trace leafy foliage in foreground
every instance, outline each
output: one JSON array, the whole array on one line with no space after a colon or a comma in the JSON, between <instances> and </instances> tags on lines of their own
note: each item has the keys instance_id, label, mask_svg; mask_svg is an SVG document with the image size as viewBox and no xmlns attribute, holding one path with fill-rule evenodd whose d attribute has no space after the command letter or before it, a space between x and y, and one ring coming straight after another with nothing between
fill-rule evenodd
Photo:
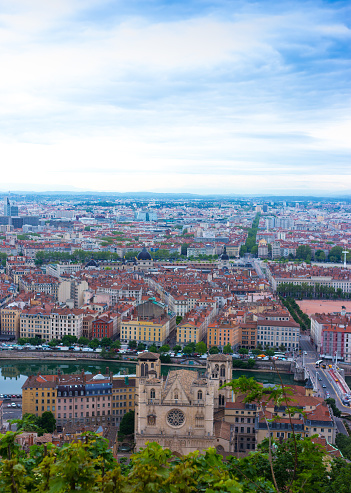
<instances>
[{"instance_id":1,"label":"leafy foliage in foreground","mask_svg":"<svg viewBox=\"0 0 351 493\"><path fill-rule=\"evenodd\" d=\"M248 493L258 492L267 493L283 492L344 493L351 492L351 465L339 459L329 464L322 448L312 443L311 439L299 439L297 467L294 472L295 458L293 441L289 440L282 443L274 443L273 462L278 486L278 490L273 486L268 455L268 441L263 442L260 450L245 458L231 458L225 463L214 449L209 449L202 454L195 452L181 458L173 456L170 450L164 449L156 443L151 443L143 450L133 455L130 464L118 464L108 447L107 440L88 432L83 439L71 444L57 447L50 444L46 447L42 446L32 446L28 455L15 443L17 433L9 432L0 437L0 492L5 493L22 493L26 492L47 493L63 493L77 491L84 493L150 493L155 492L170 493L211 492Z\"/></svg>"}]
</instances>

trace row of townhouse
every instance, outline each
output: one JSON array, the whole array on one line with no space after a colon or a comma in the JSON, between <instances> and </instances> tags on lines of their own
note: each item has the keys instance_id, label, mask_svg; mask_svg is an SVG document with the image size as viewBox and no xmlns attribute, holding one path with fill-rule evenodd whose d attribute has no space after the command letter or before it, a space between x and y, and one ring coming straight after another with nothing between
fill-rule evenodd
<instances>
[{"instance_id":1,"label":"row of townhouse","mask_svg":"<svg viewBox=\"0 0 351 493\"><path fill-rule=\"evenodd\" d=\"M134 283L127 284L115 283L109 286L99 286L96 290L97 295L101 294L105 294L109 295L111 300L111 304L113 305L117 303L122 299L135 299L136 303L140 304L142 299L143 293L143 288L144 284L142 282Z\"/></svg>"},{"instance_id":2,"label":"row of townhouse","mask_svg":"<svg viewBox=\"0 0 351 493\"><path fill-rule=\"evenodd\" d=\"M285 403L276 407L273 402L268 402L265 407L265 415L260 407L254 403L245 403L245 394L233 395L233 402L227 402L224 411L224 420L232 425L234 429L233 439L234 443L234 451L240 456L246 455L257 448L260 443L269 436L273 439L281 441L292 437L294 432L302 437L311 437L316 435L326 443L331 444L335 443L336 425L331 409L325 403L323 398L315 397L312 392L313 388L310 379L305 387L297 386L289 386L293 391L294 400L292 404L296 410L291 413L291 420Z\"/></svg>"},{"instance_id":3,"label":"row of townhouse","mask_svg":"<svg viewBox=\"0 0 351 493\"><path fill-rule=\"evenodd\" d=\"M57 299L60 282L57 278L52 276L36 272L32 273L21 276L19 280L19 287L20 291L29 292L39 292L54 295Z\"/></svg>"},{"instance_id":4,"label":"row of townhouse","mask_svg":"<svg viewBox=\"0 0 351 493\"><path fill-rule=\"evenodd\" d=\"M341 289L343 293L351 293L351 271L346 269L332 267L330 268L323 268L314 266L310 267L305 265L302 267L297 267L292 263L278 267L272 263L267 265L266 269L267 277L273 291L276 292L278 285L285 283L291 283L295 285L299 285L306 284L310 286L315 286L319 285L323 286L332 287L336 290Z\"/></svg>"},{"instance_id":5,"label":"row of townhouse","mask_svg":"<svg viewBox=\"0 0 351 493\"><path fill-rule=\"evenodd\" d=\"M209 296L200 292L194 292L184 291L174 284L174 290L167 290L163 285L155 279L148 276L147 280L149 287L157 292L161 299L169 308L173 312L178 316L184 317L189 312L197 305L202 306L210 306L218 310L219 305L223 302L221 295L217 296ZM177 283L176 279L173 283Z\"/></svg>"},{"instance_id":6,"label":"row of townhouse","mask_svg":"<svg viewBox=\"0 0 351 493\"><path fill-rule=\"evenodd\" d=\"M324 357L334 358L336 356L349 364L351 361L351 317L344 308L341 313L321 314L315 314L311 316L311 339L318 353Z\"/></svg>"},{"instance_id":7,"label":"row of townhouse","mask_svg":"<svg viewBox=\"0 0 351 493\"><path fill-rule=\"evenodd\" d=\"M26 338L39 337L47 341L54 339L61 339L65 335L71 335L75 336L79 339L81 336L100 339L107 337L114 339L118 337L120 330L121 318L122 314L126 316L133 307L125 304L116 306L113 310L107 310L100 312L96 310L86 309L77 309L58 306L53 303L44 303L39 305L13 302L1 309L0 315L1 325L1 333L12 338Z\"/></svg>"},{"instance_id":8,"label":"row of townhouse","mask_svg":"<svg viewBox=\"0 0 351 493\"><path fill-rule=\"evenodd\" d=\"M208 347L216 346L222 349L228 344L235 350L240 347L242 348L253 349L258 346L275 348L276 347L285 346L287 350L293 351L299 347L300 330L300 326L292 320L288 313L284 310L277 309L255 314L248 313L243 317L228 317L222 316L208 326L207 343Z\"/></svg>"},{"instance_id":9,"label":"row of townhouse","mask_svg":"<svg viewBox=\"0 0 351 493\"><path fill-rule=\"evenodd\" d=\"M67 424L86 425L96 424L118 426L124 414L135 409L135 376L113 376L107 367L106 374L84 374L86 373L64 375L59 372L55 375L43 375L29 376L22 387L22 414L29 413L39 416L48 411L52 412L56 419L57 427L62 427Z\"/></svg>"}]
</instances>

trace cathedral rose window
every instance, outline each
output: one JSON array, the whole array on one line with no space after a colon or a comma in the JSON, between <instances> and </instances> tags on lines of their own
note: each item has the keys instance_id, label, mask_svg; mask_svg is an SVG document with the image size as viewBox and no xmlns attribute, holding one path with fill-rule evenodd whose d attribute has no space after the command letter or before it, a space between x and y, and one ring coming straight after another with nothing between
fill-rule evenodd
<instances>
[{"instance_id":1,"label":"cathedral rose window","mask_svg":"<svg viewBox=\"0 0 351 493\"><path fill-rule=\"evenodd\" d=\"M167 415L167 422L172 426L181 426L185 421L185 416L183 412L181 410L177 409L172 409Z\"/></svg>"}]
</instances>

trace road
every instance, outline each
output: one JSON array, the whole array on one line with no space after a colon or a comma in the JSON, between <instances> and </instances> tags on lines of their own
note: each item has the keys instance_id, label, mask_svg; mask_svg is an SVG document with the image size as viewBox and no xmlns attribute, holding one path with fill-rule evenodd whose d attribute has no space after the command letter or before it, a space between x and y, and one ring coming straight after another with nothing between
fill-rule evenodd
<instances>
[{"instance_id":1,"label":"road","mask_svg":"<svg viewBox=\"0 0 351 493\"><path fill-rule=\"evenodd\" d=\"M302 351L302 355L299 360L305 367L309 375L314 382L317 380L317 396L327 398L329 392L329 397L335 399L336 405L341 412L351 414L351 410L350 407L343 405L339 396L334 387L335 383L329 378L327 370L315 367L315 363L319 358L318 354L309 340L308 336L301 336L300 345ZM304 352L308 353L305 356Z\"/></svg>"},{"instance_id":2,"label":"road","mask_svg":"<svg viewBox=\"0 0 351 493\"><path fill-rule=\"evenodd\" d=\"M21 404L22 406L22 399L14 398L15 399L10 398L12 399L4 399L3 402L3 423L5 428L9 430L9 421L15 419L21 419L22 417L22 408L7 407L9 406L7 405L13 402L17 404ZM16 430L16 425L12 425L12 431Z\"/></svg>"},{"instance_id":3,"label":"road","mask_svg":"<svg viewBox=\"0 0 351 493\"><path fill-rule=\"evenodd\" d=\"M265 276L262 271L260 264L260 260L256 259L253 259L251 262L252 265L256 271L260 279L264 279L265 277Z\"/></svg>"}]
</instances>

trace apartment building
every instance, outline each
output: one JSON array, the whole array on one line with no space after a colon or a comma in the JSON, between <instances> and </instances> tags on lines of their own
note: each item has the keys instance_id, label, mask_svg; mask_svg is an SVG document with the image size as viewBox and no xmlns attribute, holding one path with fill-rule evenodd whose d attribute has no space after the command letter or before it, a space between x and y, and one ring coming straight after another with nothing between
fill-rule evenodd
<instances>
[{"instance_id":1,"label":"apartment building","mask_svg":"<svg viewBox=\"0 0 351 493\"><path fill-rule=\"evenodd\" d=\"M347 329L338 331L338 328L343 329L351 325L351 317L349 313L346 313L345 307L342 307L341 312L329 313L330 314L318 313L311 315L311 340L315 346L317 352L324 354L327 348L327 339L330 340L330 333L327 337L327 331L329 334L332 328L335 333L347 333ZM336 344L339 345L339 357L342 349L344 353L348 353L347 346L343 346L343 350L341 347L341 340L346 338L338 336L339 340L339 344L335 341L335 337L331 337ZM330 351L334 350L333 344L330 344ZM322 335L324 330L326 330L326 334Z\"/></svg>"},{"instance_id":2,"label":"apartment building","mask_svg":"<svg viewBox=\"0 0 351 493\"><path fill-rule=\"evenodd\" d=\"M234 450L238 456L244 456L255 450L262 441L269 436L276 440L284 440L292 437L292 424L295 432L303 437L318 435L320 439L324 439L331 443L335 442L336 426L332 412L321 397L313 397L313 386L310 380L303 386L289 386L293 391L293 406L298 409L291 416L291 421L285 402L276 407L273 402L266 403L265 416L260 406L255 403L245 403L245 394L233 394L233 400L226 402L224 413L224 421L229 422L234 429L233 441L234 445Z\"/></svg>"},{"instance_id":3,"label":"apartment building","mask_svg":"<svg viewBox=\"0 0 351 493\"><path fill-rule=\"evenodd\" d=\"M261 319L259 318L257 322L257 345L260 345L265 348L266 346L274 348L275 347L285 346L286 350L292 351L299 347L300 330L300 326L292 320L288 321L284 320L273 320Z\"/></svg>"},{"instance_id":4,"label":"apartment building","mask_svg":"<svg viewBox=\"0 0 351 493\"><path fill-rule=\"evenodd\" d=\"M207 336L207 329L212 320L215 318L217 312L216 308L209 306L201 306L196 305L183 319L176 329L176 338L177 344L183 346L191 342L197 343L201 341L205 341Z\"/></svg>"},{"instance_id":5,"label":"apartment building","mask_svg":"<svg viewBox=\"0 0 351 493\"><path fill-rule=\"evenodd\" d=\"M20 290L27 292L29 291L37 293L44 293L52 295L57 299L58 291L60 283L58 279L52 276L41 274L34 273L22 276L19 280L19 286Z\"/></svg>"},{"instance_id":6,"label":"apartment building","mask_svg":"<svg viewBox=\"0 0 351 493\"><path fill-rule=\"evenodd\" d=\"M92 338L96 338L101 340L103 337L113 338L114 334L113 329L113 321L110 317L106 316L101 316L96 319L92 321Z\"/></svg>"},{"instance_id":7,"label":"apartment building","mask_svg":"<svg viewBox=\"0 0 351 493\"><path fill-rule=\"evenodd\" d=\"M83 317L85 313L84 310L78 309L62 308L58 308L56 306L52 312L52 339L61 339L65 335L71 335L76 336L78 340L82 336L83 328Z\"/></svg>"},{"instance_id":8,"label":"apartment building","mask_svg":"<svg viewBox=\"0 0 351 493\"><path fill-rule=\"evenodd\" d=\"M125 414L130 411L133 411L135 407L135 402L136 380L135 375L122 375L120 376L113 376L112 387L112 425L118 426L124 415Z\"/></svg>"},{"instance_id":9,"label":"apartment building","mask_svg":"<svg viewBox=\"0 0 351 493\"><path fill-rule=\"evenodd\" d=\"M234 402L227 402L224 411L224 420L232 425L234 432L233 438L232 439L234 443L234 451L236 452L236 456L243 456L256 449L257 445L256 421L256 417L258 414L258 409L255 403L244 403L243 398L236 398Z\"/></svg>"},{"instance_id":10,"label":"apartment building","mask_svg":"<svg viewBox=\"0 0 351 493\"><path fill-rule=\"evenodd\" d=\"M175 317L171 318L166 315L160 316L157 318L144 320L132 316L122 319L121 324L121 332L120 337L122 342L129 342L130 340L134 340L138 343L155 344L158 346L165 344L171 330L175 325Z\"/></svg>"},{"instance_id":11,"label":"apartment building","mask_svg":"<svg viewBox=\"0 0 351 493\"><path fill-rule=\"evenodd\" d=\"M112 378L112 374L103 375L99 373L94 375L82 373L80 374L64 375L58 374L57 379L57 399L56 420L57 426L62 426L67 423L94 424L111 424L111 418Z\"/></svg>"},{"instance_id":12,"label":"apartment building","mask_svg":"<svg viewBox=\"0 0 351 493\"><path fill-rule=\"evenodd\" d=\"M303 264L304 265L298 265L291 263L283 264L285 265L269 263L266 269L267 278L273 290L276 291L279 285L285 283L291 283L295 285L299 285L306 284L310 286L315 286L319 285L334 288L335 290L339 289L344 293L351 293L351 271L340 267L329 267L325 268L320 266Z\"/></svg>"},{"instance_id":13,"label":"apartment building","mask_svg":"<svg viewBox=\"0 0 351 493\"><path fill-rule=\"evenodd\" d=\"M37 305L24 307L20 314L20 325L19 336L22 338L29 338L38 337L47 341L49 341L53 338L53 320L52 311L55 305L49 304L44 304L40 306Z\"/></svg>"},{"instance_id":14,"label":"apartment building","mask_svg":"<svg viewBox=\"0 0 351 493\"><path fill-rule=\"evenodd\" d=\"M1 334L9 336L13 336L14 338L18 339L20 335L20 318L22 311L20 307L16 303L12 303L8 305L0 310L1 316Z\"/></svg>"},{"instance_id":15,"label":"apartment building","mask_svg":"<svg viewBox=\"0 0 351 493\"><path fill-rule=\"evenodd\" d=\"M240 347L248 349L252 349L256 348L257 344L257 322L253 321L251 322L245 323L241 323L240 325L239 338L239 343Z\"/></svg>"},{"instance_id":16,"label":"apartment building","mask_svg":"<svg viewBox=\"0 0 351 493\"><path fill-rule=\"evenodd\" d=\"M41 375L39 374L35 376L29 376L22 387L22 415L29 413L40 417L44 412L49 411L55 415L56 411L57 383L57 375Z\"/></svg>"},{"instance_id":17,"label":"apartment building","mask_svg":"<svg viewBox=\"0 0 351 493\"><path fill-rule=\"evenodd\" d=\"M219 347L221 350L225 346L229 344L234 351L239 347L240 341L240 330L238 322L234 321L219 320L212 323L208 326L207 335L207 344L208 348L215 346Z\"/></svg>"}]
</instances>

